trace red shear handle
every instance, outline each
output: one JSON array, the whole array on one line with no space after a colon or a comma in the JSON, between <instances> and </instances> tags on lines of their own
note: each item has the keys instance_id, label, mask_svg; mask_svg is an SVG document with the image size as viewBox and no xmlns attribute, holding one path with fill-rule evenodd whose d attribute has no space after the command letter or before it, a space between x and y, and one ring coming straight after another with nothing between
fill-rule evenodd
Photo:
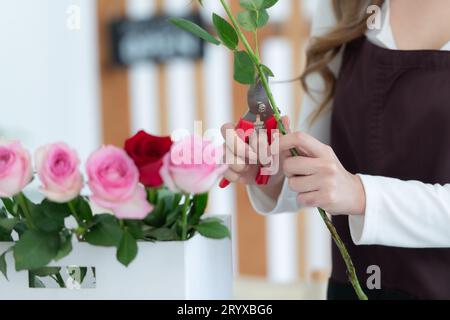
<instances>
[{"instance_id":1,"label":"red shear handle","mask_svg":"<svg viewBox=\"0 0 450 320\"><path fill-rule=\"evenodd\" d=\"M231 184L227 179L223 178L220 183L219 186L220 188L224 189L230 185Z\"/></svg>"},{"instance_id":2,"label":"red shear handle","mask_svg":"<svg viewBox=\"0 0 450 320\"><path fill-rule=\"evenodd\" d=\"M249 137L253 134L254 130L254 125L253 123L241 118L241 119L236 127L237 133L239 137L247 143L249 142ZM265 127L267 131L269 145L272 143L272 131L277 128L277 123L275 118L271 116L265 123ZM255 181L257 185L267 185L269 181L270 177L269 175L265 175L261 174L262 167L260 168L256 177ZM230 182L225 178L220 181L219 187L223 189L229 186Z\"/></svg>"}]
</instances>

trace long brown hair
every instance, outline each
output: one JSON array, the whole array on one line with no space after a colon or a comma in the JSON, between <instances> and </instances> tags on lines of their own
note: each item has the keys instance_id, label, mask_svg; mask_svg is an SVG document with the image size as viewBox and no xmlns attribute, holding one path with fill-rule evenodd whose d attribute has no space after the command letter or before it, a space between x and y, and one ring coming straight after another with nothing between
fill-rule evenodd
<instances>
[{"instance_id":1,"label":"long brown hair","mask_svg":"<svg viewBox=\"0 0 450 320\"><path fill-rule=\"evenodd\" d=\"M312 94L306 80L308 76L314 73L318 73L323 78L325 86L324 91L324 99L319 102L319 105L311 120L314 121L325 109L334 96L336 84L336 78L329 66L330 62L334 59L344 45L362 36L367 31L367 17L368 19L367 8L371 5L376 5L381 6L385 0L332 0L337 22L336 26L327 33L319 37L313 38L307 50L307 57L306 68L301 77L301 81L304 88L307 93Z\"/></svg>"}]
</instances>

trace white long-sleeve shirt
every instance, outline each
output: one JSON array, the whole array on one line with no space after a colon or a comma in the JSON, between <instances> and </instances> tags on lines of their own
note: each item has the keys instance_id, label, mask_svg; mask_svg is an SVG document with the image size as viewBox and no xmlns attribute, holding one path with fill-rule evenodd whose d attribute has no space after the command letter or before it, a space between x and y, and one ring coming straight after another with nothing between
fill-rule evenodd
<instances>
[{"instance_id":1,"label":"white long-sleeve shirt","mask_svg":"<svg viewBox=\"0 0 450 320\"><path fill-rule=\"evenodd\" d=\"M426 184L419 181L403 181L398 179L366 175L360 175L364 187L366 196L366 210L364 216L349 216L349 225L353 241L358 245L381 245L410 248L439 248L450 247L450 184L444 185L436 185ZM326 144L330 144L331 114L325 114L310 126L309 117L317 107L317 102L322 98L323 82L318 75L312 75L308 80L311 91L316 95L312 98L308 96L304 99L299 129L310 134ZM300 208L297 202L297 194L290 190L286 181L277 202L270 198L255 186L250 186L248 190L251 202L258 212L265 215L288 212L297 212ZM390 4L387 0L382 10L382 28L378 30L368 30L366 35L370 41L377 45L393 50L397 49L390 22ZM334 26L336 21L332 7L331 0L321 0L317 12L313 19L312 36L322 35ZM338 75L342 59L342 51L330 65L333 72ZM450 40L442 49L450 52Z\"/></svg>"}]
</instances>

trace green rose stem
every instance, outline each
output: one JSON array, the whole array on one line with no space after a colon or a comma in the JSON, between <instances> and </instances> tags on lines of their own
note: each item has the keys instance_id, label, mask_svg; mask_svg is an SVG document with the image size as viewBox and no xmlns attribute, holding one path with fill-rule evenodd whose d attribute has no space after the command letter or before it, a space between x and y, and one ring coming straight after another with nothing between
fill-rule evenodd
<instances>
[{"instance_id":1,"label":"green rose stem","mask_svg":"<svg viewBox=\"0 0 450 320\"><path fill-rule=\"evenodd\" d=\"M190 195L186 194L185 195L185 200L182 211L182 241L187 240L187 232L188 218L188 214L190 203Z\"/></svg>"},{"instance_id":2,"label":"green rose stem","mask_svg":"<svg viewBox=\"0 0 450 320\"><path fill-rule=\"evenodd\" d=\"M259 75L262 84L265 90L272 107L276 121L277 121L280 132L284 135L286 135L287 131L282 122L280 112L273 95L259 57L253 50L251 46L247 40L234 16L228 3L226 0L220 0L220 1L226 12L246 50L253 62ZM321 217L325 223L329 231L343 258L347 268L349 280L353 287L357 295L360 300L369 300L360 285L353 262L344 243L340 237L332 222L325 211L324 209L318 208ZM292 156L300 156L298 149L291 149L290 152Z\"/></svg>"},{"instance_id":3,"label":"green rose stem","mask_svg":"<svg viewBox=\"0 0 450 320\"><path fill-rule=\"evenodd\" d=\"M32 220L32 218L30 212L30 208L28 207L27 200L23 192L20 192L17 196L17 200L23 212L25 218L25 222L29 230L30 229L31 230L36 229L36 228Z\"/></svg>"},{"instance_id":4,"label":"green rose stem","mask_svg":"<svg viewBox=\"0 0 450 320\"><path fill-rule=\"evenodd\" d=\"M76 235L78 240L81 241L83 235L86 230L86 226L82 219L79 216L74 203L74 200L73 200L68 203L68 206L72 214L76 220L79 226L78 227L75 231Z\"/></svg>"}]
</instances>

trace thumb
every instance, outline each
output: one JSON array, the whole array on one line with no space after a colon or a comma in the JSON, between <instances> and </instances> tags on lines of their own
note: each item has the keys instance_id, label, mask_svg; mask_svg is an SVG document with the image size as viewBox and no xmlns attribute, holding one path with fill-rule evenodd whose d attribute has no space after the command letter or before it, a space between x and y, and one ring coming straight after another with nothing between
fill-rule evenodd
<instances>
[{"instance_id":1,"label":"thumb","mask_svg":"<svg viewBox=\"0 0 450 320\"><path fill-rule=\"evenodd\" d=\"M281 121L285 129L287 134L291 133L292 131L290 127L290 118L287 116L282 116L281 119ZM282 135L281 132L273 132L272 135L272 141L274 141ZM279 134L279 136L278 137L275 135Z\"/></svg>"}]
</instances>

